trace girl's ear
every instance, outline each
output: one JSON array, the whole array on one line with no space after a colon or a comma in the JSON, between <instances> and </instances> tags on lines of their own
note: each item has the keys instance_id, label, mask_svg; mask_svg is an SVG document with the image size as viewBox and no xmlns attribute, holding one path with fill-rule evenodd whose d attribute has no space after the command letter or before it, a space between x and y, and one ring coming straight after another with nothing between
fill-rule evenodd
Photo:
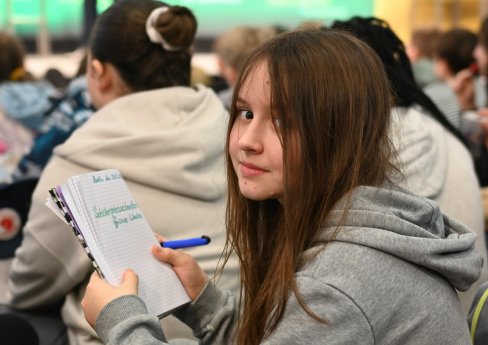
<instances>
[{"instance_id":1,"label":"girl's ear","mask_svg":"<svg viewBox=\"0 0 488 345\"><path fill-rule=\"evenodd\" d=\"M97 86L100 92L105 92L111 88L113 83L113 69L109 68L108 64L104 63L97 59L93 59L90 63L90 69L89 73L92 78L97 81Z\"/></svg>"}]
</instances>

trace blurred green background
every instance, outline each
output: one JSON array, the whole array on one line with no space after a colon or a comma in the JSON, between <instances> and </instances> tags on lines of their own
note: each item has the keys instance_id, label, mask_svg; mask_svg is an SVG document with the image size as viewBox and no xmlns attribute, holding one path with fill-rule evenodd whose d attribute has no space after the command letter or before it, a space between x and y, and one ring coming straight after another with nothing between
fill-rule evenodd
<instances>
[{"instance_id":1,"label":"blurred green background","mask_svg":"<svg viewBox=\"0 0 488 345\"><path fill-rule=\"evenodd\" d=\"M373 0L175 0L167 3L174 5L183 5L191 8L197 17L199 22L198 37L211 37L236 25L245 24L259 25L265 24L281 25L289 29L306 20L317 20L328 23L336 19L345 19L355 15L371 16L373 12ZM81 35L83 22L83 0L45 0L49 33L52 38L71 36L75 37ZM34 0L10 0L13 15L32 18L38 15L40 11L40 1ZM39 28L33 24L19 24L15 26L15 31L22 36L34 36ZM6 28L6 16L7 0L0 0L0 28ZM112 0L98 0L97 5L99 13L112 4Z\"/></svg>"}]
</instances>

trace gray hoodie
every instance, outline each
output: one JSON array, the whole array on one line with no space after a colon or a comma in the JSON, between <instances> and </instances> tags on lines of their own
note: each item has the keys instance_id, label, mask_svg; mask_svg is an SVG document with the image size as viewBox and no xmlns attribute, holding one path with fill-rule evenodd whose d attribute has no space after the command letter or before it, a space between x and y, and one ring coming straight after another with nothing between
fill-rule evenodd
<instances>
[{"instance_id":1,"label":"gray hoodie","mask_svg":"<svg viewBox=\"0 0 488 345\"><path fill-rule=\"evenodd\" d=\"M391 135L397 150L397 160L393 163L400 168L405 178L400 185L416 194L434 200L440 207L442 212L464 224L477 234L476 248L486 261L487 255L485 240L484 218L480 190L471 155L464 145L429 115L413 107L407 108L395 107L392 112L392 131ZM484 266L480 279L467 291L459 294L466 314L468 311L477 289L480 284L488 280L488 270Z\"/></svg>"},{"instance_id":2,"label":"gray hoodie","mask_svg":"<svg viewBox=\"0 0 488 345\"><path fill-rule=\"evenodd\" d=\"M293 294L289 298L285 313L276 330L262 343L267 344L357 344L451 345L470 344L468 326L455 289L466 290L479 276L483 260L474 248L476 236L461 224L442 214L435 203L396 188L359 187L354 192L347 218L332 241L324 249L311 248L304 255L318 253L308 264L298 270L295 275L299 290L305 302L319 316L326 320L326 325L315 321L301 308ZM148 315L141 301L134 295L121 297L106 305L97 319L96 330L107 344L162 344L165 340L157 319ZM230 344L236 322L236 310L234 297L215 288L212 284L208 284L205 290L193 303L175 314L190 326L203 344ZM321 232L321 239L331 239L343 212L339 203Z\"/></svg>"}]
</instances>

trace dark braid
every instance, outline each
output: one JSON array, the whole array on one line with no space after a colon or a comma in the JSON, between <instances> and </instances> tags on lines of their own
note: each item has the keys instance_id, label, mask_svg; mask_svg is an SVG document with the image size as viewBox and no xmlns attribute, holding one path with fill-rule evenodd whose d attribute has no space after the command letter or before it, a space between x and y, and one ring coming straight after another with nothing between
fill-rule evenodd
<instances>
[{"instance_id":1,"label":"dark braid","mask_svg":"<svg viewBox=\"0 0 488 345\"><path fill-rule=\"evenodd\" d=\"M394 93L394 106L408 107L417 104L431 114L442 126L456 137L466 146L466 141L462 134L449 122L445 116L416 83L414 78L410 61L406 53L404 44L391 29L386 21L372 17L367 18L357 17L353 17L349 20L345 21L336 21L332 24L332 28L349 32L367 43L374 49L381 59L384 65L392 89Z\"/></svg>"}]
</instances>

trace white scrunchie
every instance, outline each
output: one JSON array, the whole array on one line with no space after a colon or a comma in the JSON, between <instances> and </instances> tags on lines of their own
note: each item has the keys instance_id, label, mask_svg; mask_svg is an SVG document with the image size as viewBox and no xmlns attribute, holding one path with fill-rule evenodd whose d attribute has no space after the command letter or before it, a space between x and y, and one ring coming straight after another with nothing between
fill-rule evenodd
<instances>
[{"instance_id":1,"label":"white scrunchie","mask_svg":"<svg viewBox=\"0 0 488 345\"><path fill-rule=\"evenodd\" d=\"M177 51L181 49L181 47L175 47L168 43L162 36L155 28L155 26L160 15L168 11L170 7L165 6L159 7L153 10L149 16L146 21L146 32L151 42L159 44L167 51L171 51L172 52Z\"/></svg>"}]
</instances>

